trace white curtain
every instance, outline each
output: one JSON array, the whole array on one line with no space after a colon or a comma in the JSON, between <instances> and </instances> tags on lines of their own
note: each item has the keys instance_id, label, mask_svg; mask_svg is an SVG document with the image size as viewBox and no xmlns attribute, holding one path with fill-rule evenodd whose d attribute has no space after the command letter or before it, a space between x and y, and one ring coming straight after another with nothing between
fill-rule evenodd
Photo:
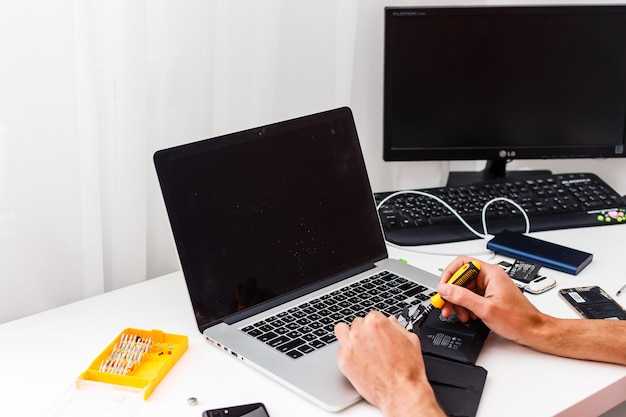
<instances>
[{"instance_id":1,"label":"white curtain","mask_svg":"<svg viewBox=\"0 0 626 417\"><path fill-rule=\"evenodd\" d=\"M0 229L0 323L177 270L179 266L152 163L152 154L158 149L350 103L351 83L358 6L356 0L302 2L287 0L208 0L92 1L0 0Z\"/></svg>"},{"instance_id":2,"label":"white curtain","mask_svg":"<svg viewBox=\"0 0 626 417\"><path fill-rule=\"evenodd\" d=\"M382 161L382 78L383 6L407 4L491 4L499 1L277 0L0 0L0 323L179 270L179 265L152 163L152 155L157 149L344 105L352 106L374 191L441 185L448 170L444 163L386 163ZM626 181L620 162L605 164L607 181Z\"/></svg>"}]
</instances>

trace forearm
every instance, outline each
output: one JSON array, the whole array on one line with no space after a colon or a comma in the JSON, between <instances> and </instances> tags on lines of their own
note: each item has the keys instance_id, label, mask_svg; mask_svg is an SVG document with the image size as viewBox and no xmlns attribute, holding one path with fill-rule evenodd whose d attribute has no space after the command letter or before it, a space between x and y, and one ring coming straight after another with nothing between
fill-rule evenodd
<instances>
[{"instance_id":1,"label":"forearm","mask_svg":"<svg viewBox=\"0 0 626 417\"><path fill-rule=\"evenodd\" d=\"M518 340L519 343L543 352L565 357L626 365L626 321L617 320L563 319L543 315L540 324L531 330L527 336Z\"/></svg>"},{"instance_id":2,"label":"forearm","mask_svg":"<svg viewBox=\"0 0 626 417\"><path fill-rule=\"evenodd\" d=\"M427 384L424 386L411 386L411 384L406 384L403 389L394 393L394 398L390 398L385 404L379 404L384 417L445 417L446 415L439 406L437 402L431 387Z\"/></svg>"}]
</instances>

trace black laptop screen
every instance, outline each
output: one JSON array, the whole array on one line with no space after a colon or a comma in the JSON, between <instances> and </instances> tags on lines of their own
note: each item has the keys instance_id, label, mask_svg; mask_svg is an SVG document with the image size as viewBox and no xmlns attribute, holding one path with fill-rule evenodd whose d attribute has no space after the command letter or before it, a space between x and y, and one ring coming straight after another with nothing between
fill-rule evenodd
<instances>
[{"instance_id":1,"label":"black laptop screen","mask_svg":"<svg viewBox=\"0 0 626 417\"><path fill-rule=\"evenodd\" d=\"M367 265L386 257L386 250L351 113L347 107L323 113L160 151L155 154L155 162L179 255L200 330L212 323L252 306L293 292L349 270Z\"/></svg>"}]
</instances>

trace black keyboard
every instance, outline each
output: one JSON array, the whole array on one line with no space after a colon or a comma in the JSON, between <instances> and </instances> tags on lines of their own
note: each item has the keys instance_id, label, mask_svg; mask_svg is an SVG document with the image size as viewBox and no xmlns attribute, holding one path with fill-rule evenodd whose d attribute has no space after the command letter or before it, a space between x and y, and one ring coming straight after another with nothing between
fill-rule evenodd
<instances>
[{"instance_id":1,"label":"black keyboard","mask_svg":"<svg viewBox=\"0 0 626 417\"><path fill-rule=\"evenodd\" d=\"M419 190L439 197L452 207L478 232L483 233L482 222L482 209L487 202L496 197L505 197L518 203L528 215L530 222L530 231L552 230L579 227L621 224L625 223L626 200L596 175L588 173L546 175L529 179L488 181L464 186L451 186ZM387 242L405 246L409 246L470 240L479 238L470 231L442 204L429 197L406 193L391 199L378 209ZM487 212L487 234L494 234L506 229L513 231L525 232L526 221L519 209L507 202L499 201L489 205ZM393 192L374 193L377 204Z\"/></svg>"},{"instance_id":2,"label":"black keyboard","mask_svg":"<svg viewBox=\"0 0 626 417\"><path fill-rule=\"evenodd\" d=\"M306 302L242 328L241 330L251 336L256 338L288 356L296 359L323 347L335 341L334 327L337 322L351 323L355 317L364 317L369 311L376 310L381 311L386 315L394 315L402 312L405 307L413 307L426 301L436 292L432 289L387 271L383 271Z\"/></svg>"}]
</instances>

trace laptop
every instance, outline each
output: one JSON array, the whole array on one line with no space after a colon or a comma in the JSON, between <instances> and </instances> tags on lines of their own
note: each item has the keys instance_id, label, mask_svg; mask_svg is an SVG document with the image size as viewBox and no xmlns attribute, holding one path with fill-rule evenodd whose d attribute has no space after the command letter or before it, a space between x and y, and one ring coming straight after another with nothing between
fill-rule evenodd
<instances>
[{"instance_id":1,"label":"laptop","mask_svg":"<svg viewBox=\"0 0 626 417\"><path fill-rule=\"evenodd\" d=\"M348 321L373 309L396 315L406 305L416 305L429 298L439 280L438 276L389 258L351 111L345 107L157 151L154 156L154 162L183 272L199 330L209 342L285 385L326 410L338 411L360 400L360 396L339 370L336 360L337 342L332 332L335 322Z\"/></svg>"}]
</instances>

